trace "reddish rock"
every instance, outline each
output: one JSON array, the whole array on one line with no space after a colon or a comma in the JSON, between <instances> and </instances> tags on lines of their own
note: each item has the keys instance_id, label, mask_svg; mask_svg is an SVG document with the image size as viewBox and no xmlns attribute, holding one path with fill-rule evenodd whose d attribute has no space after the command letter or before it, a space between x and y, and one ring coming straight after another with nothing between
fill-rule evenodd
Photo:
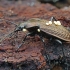
<instances>
[{"instance_id":1,"label":"reddish rock","mask_svg":"<svg viewBox=\"0 0 70 70\"><path fill-rule=\"evenodd\" d=\"M54 52L53 50L55 46L56 45L54 45L49 41L51 40L47 40L45 37L46 49L44 47L44 46L39 37L39 36L34 37L36 38L28 36L27 39L23 45L21 45L23 46L19 48L17 52L16 49L17 49L19 44L20 44L22 40L20 40L24 38L22 37L25 37L25 33L21 32L18 33L18 38L14 38L14 36L11 38L5 37L9 34L14 31L15 27L15 25L11 22L15 22L15 24L18 24L22 22L31 18L40 18L48 20L50 20L50 17L54 16L56 19L61 21L63 23L61 24L67 27L70 27L70 10L58 9L55 7L49 4L39 4L41 3L37 4L35 2L35 4L31 6L30 4L30 6L28 5L16 3L13 6L12 2L9 6L9 4L7 4L7 7L3 7L1 5L0 10L2 10L2 12L0 12L0 18L2 18L5 20L0 19L0 40L4 38L5 38L0 44L0 62L4 62L11 63L14 65L18 65L17 64L21 67L23 64L23 68L26 64L27 66L32 63L31 67L34 63L37 67L37 70L41 69L41 68L45 69L45 67L48 67L47 64L45 56L48 53L51 57L51 59L57 59L59 55L56 55L54 54L55 50ZM69 48L70 48L70 44L68 44L64 43L64 48L66 48L65 53L65 54L70 53ZM62 51L57 52L61 54L60 55L62 55ZM59 50L61 50L60 47ZM30 67L31 66L27 67L30 68ZM45 50L46 50L46 54L45 51ZM5 6L5 4L3 5ZM16 40L18 41L15 41Z\"/></svg>"}]
</instances>

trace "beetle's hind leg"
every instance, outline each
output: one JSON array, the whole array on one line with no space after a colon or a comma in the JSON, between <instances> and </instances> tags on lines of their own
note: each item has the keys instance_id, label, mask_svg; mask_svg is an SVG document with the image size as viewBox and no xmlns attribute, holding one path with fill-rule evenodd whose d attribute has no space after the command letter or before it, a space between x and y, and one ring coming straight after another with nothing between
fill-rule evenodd
<instances>
[{"instance_id":1,"label":"beetle's hind leg","mask_svg":"<svg viewBox=\"0 0 70 70\"><path fill-rule=\"evenodd\" d=\"M44 46L45 48L46 46L45 42L42 36L40 35L39 35L42 42L43 42Z\"/></svg>"},{"instance_id":2,"label":"beetle's hind leg","mask_svg":"<svg viewBox=\"0 0 70 70\"><path fill-rule=\"evenodd\" d=\"M61 41L57 39L56 38L56 42L58 42L60 44L63 56L61 58L61 56L58 58L62 60L62 62L65 62L63 63L67 66L65 66L65 70L69 70L69 66L67 58L64 53L64 48L62 47L64 47Z\"/></svg>"},{"instance_id":3,"label":"beetle's hind leg","mask_svg":"<svg viewBox=\"0 0 70 70\"><path fill-rule=\"evenodd\" d=\"M43 42L45 49L45 54L49 67L47 70L51 70L51 64L49 63L51 63L50 59L49 54L47 54L46 50L46 46L45 42L41 33L39 35L42 42Z\"/></svg>"},{"instance_id":4,"label":"beetle's hind leg","mask_svg":"<svg viewBox=\"0 0 70 70\"><path fill-rule=\"evenodd\" d=\"M57 54L57 47L61 46L59 47L61 47L63 57L65 57L63 45L62 41L58 39L50 38L50 40L54 46L55 46L54 51L56 51Z\"/></svg>"}]
</instances>

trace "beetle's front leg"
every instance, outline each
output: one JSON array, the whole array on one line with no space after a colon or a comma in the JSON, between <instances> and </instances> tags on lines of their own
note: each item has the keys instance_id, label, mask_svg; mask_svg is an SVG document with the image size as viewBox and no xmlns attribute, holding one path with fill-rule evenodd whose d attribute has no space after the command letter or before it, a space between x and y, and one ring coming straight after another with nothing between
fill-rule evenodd
<instances>
[{"instance_id":1,"label":"beetle's front leg","mask_svg":"<svg viewBox=\"0 0 70 70\"><path fill-rule=\"evenodd\" d=\"M28 32L22 41L22 42L18 47L18 49L22 46L25 41L28 35L29 36L33 34L33 32L29 33Z\"/></svg>"}]
</instances>

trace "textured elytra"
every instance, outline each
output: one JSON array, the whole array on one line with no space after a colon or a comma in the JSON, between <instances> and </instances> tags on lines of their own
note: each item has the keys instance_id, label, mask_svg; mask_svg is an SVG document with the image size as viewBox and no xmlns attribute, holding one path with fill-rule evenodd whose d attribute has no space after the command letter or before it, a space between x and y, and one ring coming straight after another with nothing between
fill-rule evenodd
<instances>
[{"instance_id":1,"label":"textured elytra","mask_svg":"<svg viewBox=\"0 0 70 70\"><path fill-rule=\"evenodd\" d=\"M62 25L55 25L53 21L51 25L46 25L46 23L50 22L47 20L37 18L33 18L29 20L25 22L20 24L19 26L22 27L25 25L26 25L26 28L32 28L30 27L40 26L41 31L42 31L50 35L65 41L69 41L70 43L70 32Z\"/></svg>"}]
</instances>

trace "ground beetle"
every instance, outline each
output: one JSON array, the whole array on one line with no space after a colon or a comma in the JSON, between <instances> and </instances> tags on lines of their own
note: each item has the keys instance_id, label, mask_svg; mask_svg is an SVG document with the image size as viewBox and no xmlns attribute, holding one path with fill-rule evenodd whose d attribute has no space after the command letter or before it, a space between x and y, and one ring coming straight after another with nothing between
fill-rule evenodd
<instances>
[{"instance_id":1,"label":"ground beetle","mask_svg":"<svg viewBox=\"0 0 70 70\"><path fill-rule=\"evenodd\" d=\"M51 39L55 39L57 41L62 44L62 41L65 41L70 42L70 33L66 28L61 25L60 21L58 21L53 17L52 16L50 21L49 21L41 19L35 18L33 18L23 23L19 24L19 26L14 30L13 35L15 32L22 31L27 31L30 33L27 33L21 44L18 46L19 49L20 45L21 47L24 41L25 41L27 36L34 36L35 34L39 35L43 43L44 43L43 37L46 37L50 39L51 41Z\"/></svg>"},{"instance_id":2,"label":"ground beetle","mask_svg":"<svg viewBox=\"0 0 70 70\"><path fill-rule=\"evenodd\" d=\"M55 40L57 42L62 45L62 43L64 41L70 42L70 32L66 28L62 26L60 21L58 21L54 17L51 17L50 21L44 20L44 19L33 18L23 23L19 24L19 26L17 26L17 28L14 30L15 31L10 34L12 36L14 33L17 33L18 31L23 31L24 32L24 31L28 31L29 33L27 33L21 44L17 47L20 48L23 44L25 41L26 40L27 36L35 36L36 34L40 36L40 38L42 41L45 47L46 47L43 37L49 38L50 40ZM62 46L63 57L65 58L64 50L63 50L63 46ZM47 58L48 58L49 62L51 61L49 59L47 54ZM67 69L68 69L68 66L67 66ZM50 64L50 63L49 63ZM49 65L50 66L50 65Z\"/></svg>"}]
</instances>

